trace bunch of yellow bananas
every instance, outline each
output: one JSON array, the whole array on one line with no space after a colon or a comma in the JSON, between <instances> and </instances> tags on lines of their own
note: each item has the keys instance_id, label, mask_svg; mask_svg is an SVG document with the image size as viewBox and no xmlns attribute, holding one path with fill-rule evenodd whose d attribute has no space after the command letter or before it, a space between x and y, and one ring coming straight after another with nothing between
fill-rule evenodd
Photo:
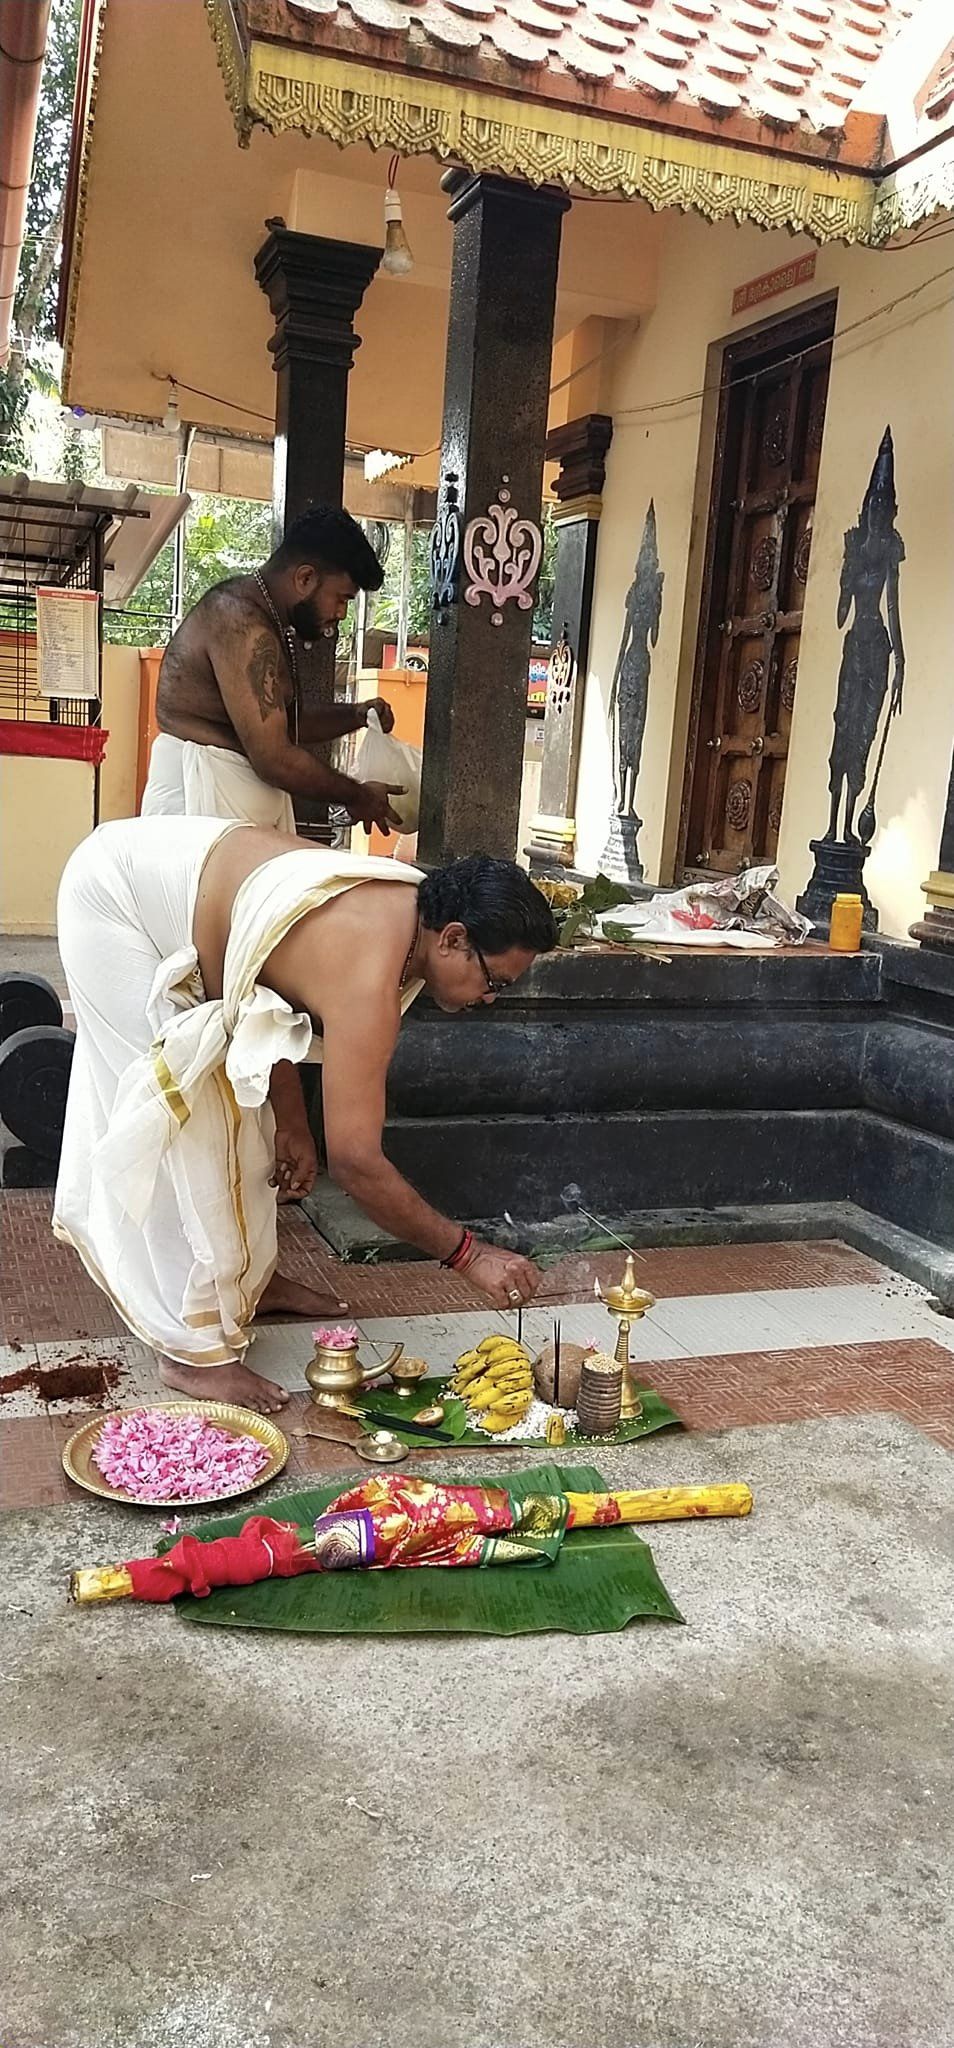
<instances>
[{"instance_id":1,"label":"bunch of yellow bananas","mask_svg":"<svg viewBox=\"0 0 954 2048\"><path fill-rule=\"evenodd\" d=\"M464 1353L457 1361L451 1384L452 1391L464 1401L476 1426L491 1433L500 1433L511 1428L527 1414L534 1396L532 1361L526 1349L509 1336L495 1335L484 1339L476 1348Z\"/></svg>"}]
</instances>

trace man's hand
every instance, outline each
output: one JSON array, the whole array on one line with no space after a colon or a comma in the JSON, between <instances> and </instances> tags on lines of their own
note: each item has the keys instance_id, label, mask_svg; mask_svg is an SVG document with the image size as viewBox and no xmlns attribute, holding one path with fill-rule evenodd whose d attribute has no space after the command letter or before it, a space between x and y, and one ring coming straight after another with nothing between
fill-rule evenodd
<instances>
[{"instance_id":1,"label":"man's hand","mask_svg":"<svg viewBox=\"0 0 954 2048\"><path fill-rule=\"evenodd\" d=\"M277 1188L279 1202L296 1200L310 1191L314 1184L318 1169L318 1155L314 1140L306 1124L276 1128L275 1145L275 1169L270 1184Z\"/></svg>"},{"instance_id":2,"label":"man's hand","mask_svg":"<svg viewBox=\"0 0 954 2048\"><path fill-rule=\"evenodd\" d=\"M394 713L389 701L382 697L378 697L363 703L360 707L363 714L362 722L366 727L368 720L368 714L373 711L377 714L382 732L389 733L394 729Z\"/></svg>"},{"instance_id":3,"label":"man's hand","mask_svg":"<svg viewBox=\"0 0 954 2048\"><path fill-rule=\"evenodd\" d=\"M542 1277L538 1268L519 1254L478 1242L467 1264L458 1269L495 1303L497 1307L506 1311L515 1309L527 1303L537 1293Z\"/></svg>"},{"instance_id":4,"label":"man's hand","mask_svg":"<svg viewBox=\"0 0 954 2048\"><path fill-rule=\"evenodd\" d=\"M404 794L406 786L372 782L361 785L361 798L348 799L347 808L352 819L370 829L373 824L387 836L394 829L403 830L402 820L389 804L388 799L391 794Z\"/></svg>"}]
</instances>

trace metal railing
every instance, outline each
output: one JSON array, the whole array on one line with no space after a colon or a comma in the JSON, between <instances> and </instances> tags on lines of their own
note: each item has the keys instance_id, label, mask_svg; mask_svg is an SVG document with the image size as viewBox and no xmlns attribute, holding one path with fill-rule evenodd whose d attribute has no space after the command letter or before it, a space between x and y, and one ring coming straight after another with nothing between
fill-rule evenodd
<instances>
[{"instance_id":1,"label":"metal railing","mask_svg":"<svg viewBox=\"0 0 954 2048\"><path fill-rule=\"evenodd\" d=\"M33 595L20 592L8 595L0 587L0 720L77 726L96 725L100 719L100 702L95 699L61 697L53 698L41 693L38 686L36 603Z\"/></svg>"}]
</instances>

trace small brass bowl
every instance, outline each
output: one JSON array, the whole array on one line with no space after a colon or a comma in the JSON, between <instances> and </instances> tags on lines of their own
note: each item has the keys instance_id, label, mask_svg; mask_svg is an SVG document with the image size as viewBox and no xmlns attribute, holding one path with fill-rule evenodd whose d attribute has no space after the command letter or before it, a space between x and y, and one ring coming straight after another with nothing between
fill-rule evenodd
<instances>
[{"instance_id":1,"label":"small brass bowl","mask_svg":"<svg viewBox=\"0 0 954 2048\"><path fill-rule=\"evenodd\" d=\"M436 1402L417 1411L412 1419L423 1426L438 1427L445 1417L445 1408L443 1402Z\"/></svg>"},{"instance_id":2,"label":"small brass bowl","mask_svg":"<svg viewBox=\"0 0 954 2048\"><path fill-rule=\"evenodd\" d=\"M409 1454L407 1448L390 1431L378 1430L358 1440L354 1447L357 1455L362 1461L377 1464L394 1464L406 1460Z\"/></svg>"},{"instance_id":3,"label":"small brass bowl","mask_svg":"<svg viewBox=\"0 0 954 2048\"><path fill-rule=\"evenodd\" d=\"M427 1375L428 1369L424 1360L411 1358L403 1358L391 1367L390 1375L396 1391L400 1398L409 1398L415 1394L419 1382Z\"/></svg>"}]
</instances>

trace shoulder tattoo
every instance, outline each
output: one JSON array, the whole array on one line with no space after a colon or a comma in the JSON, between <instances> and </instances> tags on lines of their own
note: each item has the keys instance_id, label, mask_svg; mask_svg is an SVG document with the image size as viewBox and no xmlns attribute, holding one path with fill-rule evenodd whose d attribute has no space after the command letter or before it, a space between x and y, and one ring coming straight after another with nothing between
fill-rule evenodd
<instances>
[{"instance_id":1,"label":"shoulder tattoo","mask_svg":"<svg viewBox=\"0 0 954 2048\"><path fill-rule=\"evenodd\" d=\"M268 632L262 631L256 634L251 646L247 671L248 679L263 722L277 709L284 709L284 699L279 670L279 657L276 642Z\"/></svg>"}]
</instances>

